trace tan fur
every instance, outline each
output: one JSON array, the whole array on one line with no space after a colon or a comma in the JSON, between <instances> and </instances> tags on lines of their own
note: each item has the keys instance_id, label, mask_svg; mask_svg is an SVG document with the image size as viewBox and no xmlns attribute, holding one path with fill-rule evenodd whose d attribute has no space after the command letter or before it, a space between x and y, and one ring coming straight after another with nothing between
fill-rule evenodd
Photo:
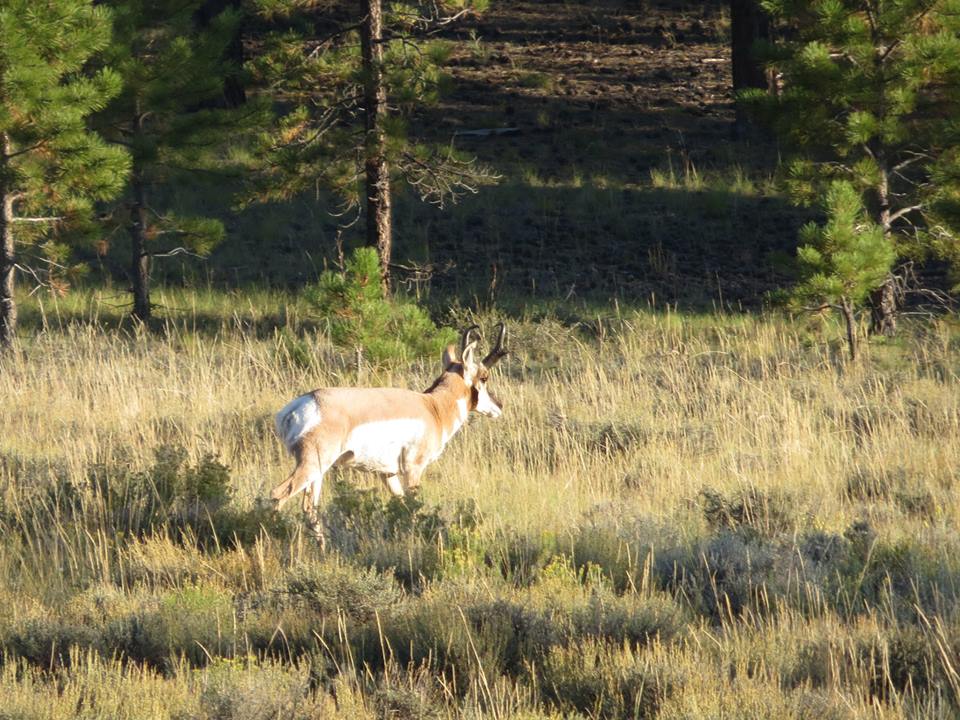
<instances>
[{"instance_id":1,"label":"tan fur","mask_svg":"<svg viewBox=\"0 0 960 720\"><path fill-rule=\"evenodd\" d=\"M443 436L451 436L454 432L458 417L457 401L463 399L470 403L471 388L464 381L460 364L453 364L425 393L393 388L321 388L311 392L320 409L323 421L299 439L293 451L298 464L292 474L272 491L271 497L280 504L304 489L309 482L312 469L323 472L336 465L351 465L351 459L344 445L352 428L368 423L392 419L422 420L427 428L427 435L416 456L404 459L412 484L419 484L419 475L425 467L442 449Z\"/></svg>"},{"instance_id":2,"label":"tan fur","mask_svg":"<svg viewBox=\"0 0 960 720\"><path fill-rule=\"evenodd\" d=\"M419 485L421 476L426 467L439 457L445 445L465 422L470 411L475 410L493 417L501 415L501 404L485 391L488 369L474 358L476 342L467 343L465 339L461 358L453 345L443 353L444 371L430 387L422 393L397 388L321 388L308 393L314 403L291 401L290 415L278 416L278 432L298 432L295 426L287 426L287 417L303 423L300 437L286 439L297 465L286 480L273 489L271 496L278 506L304 490L304 510L316 537L323 544L322 524L317 511L323 477L331 467L352 465L381 474L391 492L399 496ZM497 347L502 350L502 331Z\"/></svg>"}]
</instances>

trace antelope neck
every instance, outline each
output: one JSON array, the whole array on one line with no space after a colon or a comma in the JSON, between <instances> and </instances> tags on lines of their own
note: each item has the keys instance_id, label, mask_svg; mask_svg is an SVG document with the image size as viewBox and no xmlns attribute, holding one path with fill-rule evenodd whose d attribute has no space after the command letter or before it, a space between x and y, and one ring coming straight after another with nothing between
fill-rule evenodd
<instances>
[{"instance_id":1,"label":"antelope neck","mask_svg":"<svg viewBox=\"0 0 960 720\"><path fill-rule=\"evenodd\" d=\"M433 399L443 430L444 437L448 438L455 434L464 423L469 412L470 388L465 384L460 376L450 373L451 377L444 377L426 394Z\"/></svg>"}]
</instances>

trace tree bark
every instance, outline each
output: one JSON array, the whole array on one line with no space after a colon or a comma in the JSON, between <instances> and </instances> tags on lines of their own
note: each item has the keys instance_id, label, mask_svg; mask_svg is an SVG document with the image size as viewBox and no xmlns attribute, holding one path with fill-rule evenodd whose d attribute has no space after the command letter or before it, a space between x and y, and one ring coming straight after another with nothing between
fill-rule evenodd
<instances>
[{"instance_id":1,"label":"tree bark","mask_svg":"<svg viewBox=\"0 0 960 720\"><path fill-rule=\"evenodd\" d=\"M856 332L856 322L853 307L849 299L845 297L842 297L840 309L845 321L847 339L849 352L851 362L856 361L858 354L858 348Z\"/></svg>"},{"instance_id":2,"label":"tree bark","mask_svg":"<svg viewBox=\"0 0 960 720\"><path fill-rule=\"evenodd\" d=\"M6 349L12 346L15 338L17 319L17 310L14 292L15 258L14 251L13 214L14 194L4 185L0 184L0 350ZM12 149L9 137L4 134L0 155L0 182L5 176L6 165Z\"/></svg>"},{"instance_id":3,"label":"tree bark","mask_svg":"<svg viewBox=\"0 0 960 720\"><path fill-rule=\"evenodd\" d=\"M147 247L148 212L146 200L146 191L143 179L136 173L132 182L134 198L132 208L132 222L130 228L132 252L132 262L131 267L132 289L134 305L133 316L142 321L148 320L151 315L150 293L149 282L150 258Z\"/></svg>"},{"instance_id":4,"label":"tree bark","mask_svg":"<svg viewBox=\"0 0 960 720\"><path fill-rule=\"evenodd\" d=\"M361 47L364 79L365 147L366 244L377 249L380 260L381 282L384 295L390 290L390 264L392 248L391 193L384 127L387 110L386 90L383 75L383 17L381 0L362 0Z\"/></svg>"},{"instance_id":5,"label":"tree bark","mask_svg":"<svg viewBox=\"0 0 960 720\"><path fill-rule=\"evenodd\" d=\"M2 248L0 248L0 350L8 348L13 344L16 332L17 318L17 310L14 292L15 258L14 251L13 216L13 195L0 189L2 193L2 211L0 211L0 238L2 238Z\"/></svg>"},{"instance_id":6,"label":"tree bark","mask_svg":"<svg viewBox=\"0 0 960 720\"><path fill-rule=\"evenodd\" d=\"M897 290L895 277L888 276L882 285L871 292L869 297L871 313L871 319L870 330L871 334L893 337L897 331Z\"/></svg>"},{"instance_id":7,"label":"tree bark","mask_svg":"<svg viewBox=\"0 0 960 720\"><path fill-rule=\"evenodd\" d=\"M758 40L770 38L770 27L769 20L757 0L730 0L731 22L731 47L733 87L736 113L735 130L738 135L746 134L748 122L741 103L737 100L736 95L739 91L751 88L770 90L770 83L766 70L754 55L754 45Z\"/></svg>"},{"instance_id":8,"label":"tree bark","mask_svg":"<svg viewBox=\"0 0 960 720\"><path fill-rule=\"evenodd\" d=\"M892 337L897 333L897 287L896 280L892 275L888 275L883 284L871 292L869 298L871 313L870 334ZM889 240L892 236L892 228L889 183L889 172L885 148L881 144L872 151L880 168L880 181L877 188L879 219L884 235Z\"/></svg>"}]
</instances>

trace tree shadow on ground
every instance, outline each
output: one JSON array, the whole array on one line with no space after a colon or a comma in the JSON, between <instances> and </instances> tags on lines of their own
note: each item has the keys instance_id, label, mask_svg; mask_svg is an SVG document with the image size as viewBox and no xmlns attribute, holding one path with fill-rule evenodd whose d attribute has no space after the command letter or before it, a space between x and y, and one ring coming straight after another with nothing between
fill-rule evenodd
<instances>
[{"instance_id":1,"label":"tree shadow on ground","mask_svg":"<svg viewBox=\"0 0 960 720\"><path fill-rule=\"evenodd\" d=\"M810 215L799 211L783 199L744 194L718 189L647 188L641 189L555 186L538 187L518 182L486 190L477 200L423 222L422 217L403 214L403 203L398 206L398 254L450 270L434 276L431 289L445 295L493 302L501 293L526 296L533 300L573 298L646 302L653 298L695 311L718 305L757 309L767 293L789 281L789 258L795 254L797 229Z\"/></svg>"}]
</instances>

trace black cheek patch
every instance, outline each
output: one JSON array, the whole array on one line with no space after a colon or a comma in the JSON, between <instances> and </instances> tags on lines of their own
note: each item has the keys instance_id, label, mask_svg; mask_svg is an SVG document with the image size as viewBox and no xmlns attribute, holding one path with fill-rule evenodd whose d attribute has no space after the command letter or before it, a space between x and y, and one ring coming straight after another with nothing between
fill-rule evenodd
<instances>
[{"instance_id":1,"label":"black cheek patch","mask_svg":"<svg viewBox=\"0 0 960 720\"><path fill-rule=\"evenodd\" d=\"M475 387L471 387L471 391L470 400L469 410L474 410L477 408L479 400L479 393Z\"/></svg>"}]
</instances>

